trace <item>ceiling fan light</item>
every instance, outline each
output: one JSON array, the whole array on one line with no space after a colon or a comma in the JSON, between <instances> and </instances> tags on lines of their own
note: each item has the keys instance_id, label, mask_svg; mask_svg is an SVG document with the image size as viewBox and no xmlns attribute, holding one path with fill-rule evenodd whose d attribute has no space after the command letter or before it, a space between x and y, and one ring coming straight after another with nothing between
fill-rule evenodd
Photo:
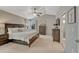
<instances>
[{"instance_id":1,"label":"ceiling fan light","mask_svg":"<svg viewBox=\"0 0 79 59\"><path fill-rule=\"evenodd\" d=\"M37 16L37 14L35 13L32 14L35 16Z\"/></svg>"}]
</instances>

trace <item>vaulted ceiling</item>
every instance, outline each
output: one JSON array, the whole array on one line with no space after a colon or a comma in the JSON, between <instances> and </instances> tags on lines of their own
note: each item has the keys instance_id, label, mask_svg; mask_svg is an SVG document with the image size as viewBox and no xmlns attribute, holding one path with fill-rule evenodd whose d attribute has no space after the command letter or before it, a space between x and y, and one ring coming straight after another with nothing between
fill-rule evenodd
<instances>
[{"instance_id":1,"label":"vaulted ceiling","mask_svg":"<svg viewBox=\"0 0 79 59\"><path fill-rule=\"evenodd\" d=\"M33 10L32 9L33 7L37 8L41 8L42 9L41 12L45 13L43 14L56 15L57 12L60 7L58 6L0 6L0 9L6 11L17 15L23 17L27 18L31 18L34 17L33 13L32 12Z\"/></svg>"}]
</instances>

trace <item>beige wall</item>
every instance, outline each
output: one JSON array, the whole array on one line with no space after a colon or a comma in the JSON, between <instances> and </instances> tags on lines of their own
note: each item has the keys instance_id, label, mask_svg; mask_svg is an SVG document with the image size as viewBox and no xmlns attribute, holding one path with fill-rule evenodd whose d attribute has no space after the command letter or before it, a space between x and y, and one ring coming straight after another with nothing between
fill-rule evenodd
<instances>
[{"instance_id":1,"label":"beige wall","mask_svg":"<svg viewBox=\"0 0 79 59\"><path fill-rule=\"evenodd\" d=\"M7 12L0 10L0 23L10 23L23 24L24 22L24 18L17 16Z\"/></svg>"},{"instance_id":2,"label":"beige wall","mask_svg":"<svg viewBox=\"0 0 79 59\"><path fill-rule=\"evenodd\" d=\"M53 36L52 35L52 29L56 28L52 25L56 23L56 17L52 15L47 15L46 18L47 16L46 22L47 20L46 26L47 26L46 30L46 34L49 35Z\"/></svg>"}]
</instances>

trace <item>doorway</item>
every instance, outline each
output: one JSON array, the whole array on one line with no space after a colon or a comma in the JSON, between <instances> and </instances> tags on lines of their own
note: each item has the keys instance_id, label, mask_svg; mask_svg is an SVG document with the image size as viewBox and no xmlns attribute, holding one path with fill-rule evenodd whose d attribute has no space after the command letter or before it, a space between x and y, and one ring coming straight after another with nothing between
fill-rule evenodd
<instances>
[{"instance_id":1,"label":"doorway","mask_svg":"<svg viewBox=\"0 0 79 59\"><path fill-rule=\"evenodd\" d=\"M65 27L66 25L66 13L63 13L62 17L61 15L60 26L60 42L65 49L65 47L66 35Z\"/></svg>"}]
</instances>

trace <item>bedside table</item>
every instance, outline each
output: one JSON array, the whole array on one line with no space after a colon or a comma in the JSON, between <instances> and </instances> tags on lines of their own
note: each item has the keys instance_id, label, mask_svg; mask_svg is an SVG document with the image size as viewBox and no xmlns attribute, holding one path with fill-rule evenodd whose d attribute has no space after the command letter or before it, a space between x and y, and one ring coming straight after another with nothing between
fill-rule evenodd
<instances>
[{"instance_id":1,"label":"bedside table","mask_svg":"<svg viewBox=\"0 0 79 59\"><path fill-rule=\"evenodd\" d=\"M8 34L2 34L4 35L0 35L0 45L2 45L8 42L9 41L8 38Z\"/></svg>"}]
</instances>

